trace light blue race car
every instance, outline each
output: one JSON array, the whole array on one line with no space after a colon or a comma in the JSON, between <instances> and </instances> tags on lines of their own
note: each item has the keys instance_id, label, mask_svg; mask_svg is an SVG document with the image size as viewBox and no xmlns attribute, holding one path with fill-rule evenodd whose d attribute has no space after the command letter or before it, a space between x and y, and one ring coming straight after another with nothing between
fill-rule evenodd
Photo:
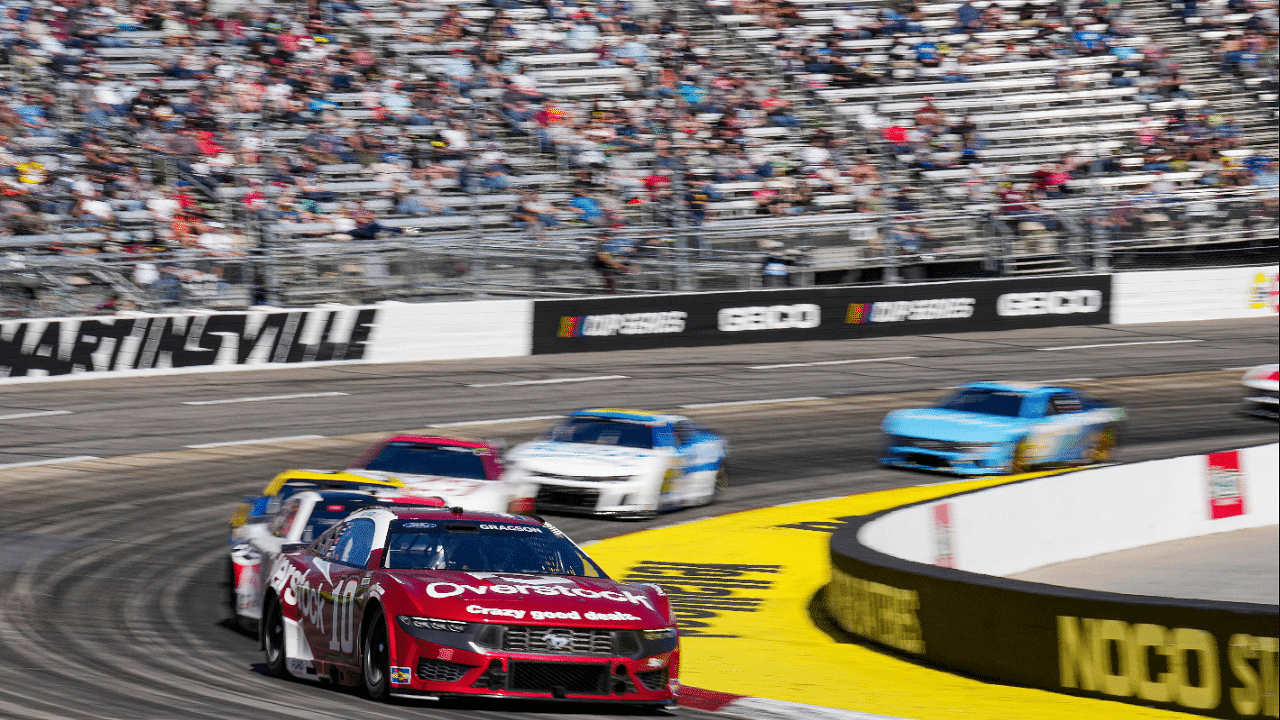
<instances>
[{"instance_id":1,"label":"light blue race car","mask_svg":"<svg viewBox=\"0 0 1280 720\"><path fill-rule=\"evenodd\" d=\"M507 456L508 467L503 479L537 484L536 508L538 512L564 512L602 515L625 518L644 518L665 510L711 503L728 482L724 463L728 447L723 437L681 416L635 410L603 408L572 412L536 440L515 447Z\"/></svg>"},{"instance_id":2,"label":"light blue race car","mask_svg":"<svg viewBox=\"0 0 1280 720\"><path fill-rule=\"evenodd\" d=\"M887 440L880 462L891 466L973 475L1021 473L1038 466L1093 464L1106 461L1114 450L1119 423L1125 419L1125 411L1070 388L1002 383L973 383L962 386L955 394L933 408L892 411L881 424Z\"/></svg>"}]
</instances>

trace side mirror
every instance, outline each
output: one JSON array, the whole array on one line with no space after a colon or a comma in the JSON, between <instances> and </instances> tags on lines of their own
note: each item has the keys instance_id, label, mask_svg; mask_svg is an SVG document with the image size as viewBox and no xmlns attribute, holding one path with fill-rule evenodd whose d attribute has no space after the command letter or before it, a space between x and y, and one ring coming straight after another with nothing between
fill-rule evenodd
<instances>
[{"instance_id":1,"label":"side mirror","mask_svg":"<svg viewBox=\"0 0 1280 720\"><path fill-rule=\"evenodd\" d=\"M370 555L365 565L365 569L370 571L380 569L382 565L384 549L376 549L371 551Z\"/></svg>"},{"instance_id":2,"label":"side mirror","mask_svg":"<svg viewBox=\"0 0 1280 720\"><path fill-rule=\"evenodd\" d=\"M294 542L289 543L284 543L281 547L280 552L283 554L296 552L307 547L308 543Z\"/></svg>"}]
</instances>

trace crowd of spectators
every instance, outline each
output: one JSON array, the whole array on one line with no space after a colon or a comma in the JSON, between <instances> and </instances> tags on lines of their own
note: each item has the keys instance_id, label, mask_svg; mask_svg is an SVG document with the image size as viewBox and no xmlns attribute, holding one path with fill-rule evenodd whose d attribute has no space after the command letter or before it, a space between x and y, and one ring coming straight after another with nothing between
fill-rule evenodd
<instances>
[{"instance_id":1,"label":"crowd of spectators","mask_svg":"<svg viewBox=\"0 0 1280 720\"><path fill-rule=\"evenodd\" d=\"M927 170L978 163L986 141L976 124L926 103L910 127L888 126L879 143L853 140L785 83L791 78L818 85L845 87L937 77L950 82L969 81L973 64L1095 55L1115 56L1111 86L1137 85L1141 102L1195 98L1175 62L1138 31L1120 3L1084 0L1076 16L1063 17L1059 3L981 4L966 0L943 27L927 19L913 0L850 6L817 24L786 0L710 0L716 13L756 16L779 73L761 69L693 34L676 10L633 1L495 0L487 7L404 0L372 5L355 0L318 0L292 7L230 6L215 15L212 4L170 1L12 0L0 6L0 59L8 64L0 90L0 232L12 236L83 230L100 238L76 245L44 245L63 252L159 253L189 250L220 258L250 253L261 223L326 224L333 239L365 240L398 231L378 221L390 216L429 217L468 212L473 194L494 196L510 211L510 225L537 236L550 227L619 228L634 222L702 225L727 197L748 197L755 216L790 216L827 210L908 211L911 194L892 184L879 145ZM1206 183L1254 182L1259 175L1223 165L1217 150L1235 148L1240 126L1211 107L1173 111L1133 139L1148 171L1198 166ZM1218 56L1225 70L1275 67L1274 1L1224 40ZM613 85L608 93L579 99L539 76L538 55L589 54L582 71ZM1099 162L1070 156L1037 174L1031 193L1053 198ZM554 189L524 182L525 169L553 158L567 183ZM1063 71L1058 87L1073 88L1083 81ZM378 185L335 189L335 180ZM1219 22L1200 7L1205 28Z\"/></svg>"}]
</instances>

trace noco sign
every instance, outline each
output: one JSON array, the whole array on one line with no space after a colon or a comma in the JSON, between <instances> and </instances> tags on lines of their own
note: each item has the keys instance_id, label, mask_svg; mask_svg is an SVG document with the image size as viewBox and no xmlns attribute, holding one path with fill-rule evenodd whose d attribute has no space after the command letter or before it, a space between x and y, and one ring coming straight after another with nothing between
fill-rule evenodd
<instances>
[{"instance_id":1,"label":"noco sign","mask_svg":"<svg viewBox=\"0 0 1280 720\"><path fill-rule=\"evenodd\" d=\"M884 286L815 288L535 301L532 353L620 350L780 341L847 339L896 335L982 331L1106 323L1110 321L1111 278L1103 275L1026 278Z\"/></svg>"}]
</instances>

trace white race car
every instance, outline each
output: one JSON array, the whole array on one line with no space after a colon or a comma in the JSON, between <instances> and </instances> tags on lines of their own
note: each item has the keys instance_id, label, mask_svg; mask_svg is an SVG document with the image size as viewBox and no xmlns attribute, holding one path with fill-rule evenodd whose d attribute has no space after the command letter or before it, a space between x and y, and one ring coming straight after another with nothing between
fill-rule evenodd
<instances>
[{"instance_id":1,"label":"white race car","mask_svg":"<svg viewBox=\"0 0 1280 720\"><path fill-rule=\"evenodd\" d=\"M1244 411L1257 416L1275 419L1280 418L1280 411L1278 411L1278 397L1280 397L1280 364L1267 364L1255 367L1246 372L1241 381L1246 390L1244 401Z\"/></svg>"},{"instance_id":2,"label":"white race car","mask_svg":"<svg viewBox=\"0 0 1280 720\"><path fill-rule=\"evenodd\" d=\"M728 481L724 464L728 448L723 437L683 417L632 410L594 409L571 413L537 440L515 447L507 456L508 466L505 476L510 481L535 483L538 487L536 505L538 512L571 512L633 518L648 517L665 510L711 503Z\"/></svg>"}]
</instances>

